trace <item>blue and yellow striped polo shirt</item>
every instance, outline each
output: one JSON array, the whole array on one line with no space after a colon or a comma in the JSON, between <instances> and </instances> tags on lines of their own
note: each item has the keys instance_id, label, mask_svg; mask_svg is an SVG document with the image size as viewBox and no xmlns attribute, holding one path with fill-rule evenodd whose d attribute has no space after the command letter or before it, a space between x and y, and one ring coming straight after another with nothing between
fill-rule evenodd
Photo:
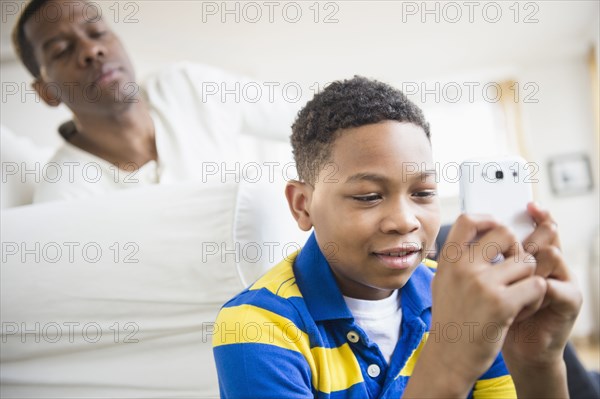
<instances>
[{"instance_id":1,"label":"blue and yellow striped polo shirt","mask_svg":"<svg viewBox=\"0 0 600 399\"><path fill-rule=\"evenodd\" d=\"M435 262L426 261L418 267L400 292L402 312L401 335L389 365L379 349L356 323L342 296L329 265L320 250L313 234L299 253L283 261L268 272L254 284L224 305L220 312L214 327L213 344L222 398L400 398L406 386L422 347L427 340L431 315L431 283ZM476 398L516 398L514 386L500 354L492 366L474 386L470 396Z\"/></svg>"}]
</instances>

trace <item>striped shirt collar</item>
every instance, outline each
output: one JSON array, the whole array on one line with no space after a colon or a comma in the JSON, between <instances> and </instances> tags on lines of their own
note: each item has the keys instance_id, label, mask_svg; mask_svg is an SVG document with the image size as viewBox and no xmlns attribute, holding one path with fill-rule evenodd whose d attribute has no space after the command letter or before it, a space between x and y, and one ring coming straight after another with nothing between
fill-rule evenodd
<instances>
[{"instance_id":1,"label":"striped shirt collar","mask_svg":"<svg viewBox=\"0 0 600 399\"><path fill-rule=\"evenodd\" d=\"M328 320L343 319L354 319L346 304L328 263L318 246L314 232L313 232L298 255L294 263L294 274L301 293L311 315L316 322ZM418 317L427 309L431 307L431 280L434 274L422 263L414 272L400 292L401 298L402 310L405 317Z\"/></svg>"}]
</instances>

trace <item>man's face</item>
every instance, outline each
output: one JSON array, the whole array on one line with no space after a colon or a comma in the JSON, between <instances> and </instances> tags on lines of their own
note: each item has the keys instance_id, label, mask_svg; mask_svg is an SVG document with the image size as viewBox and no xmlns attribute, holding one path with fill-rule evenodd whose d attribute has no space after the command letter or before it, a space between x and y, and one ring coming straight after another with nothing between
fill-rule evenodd
<instances>
[{"instance_id":1,"label":"man's face","mask_svg":"<svg viewBox=\"0 0 600 399\"><path fill-rule=\"evenodd\" d=\"M54 104L63 102L74 112L111 113L117 107L129 104L136 98L137 88L135 84L133 68L124 48L119 40L101 18L101 12L97 4L82 1L56 0L47 3L27 21L24 28L26 36L33 47L35 56L41 71L41 77L34 85L44 99L57 100Z\"/></svg>"},{"instance_id":2,"label":"man's face","mask_svg":"<svg viewBox=\"0 0 600 399\"><path fill-rule=\"evenodd\" d=\"M433 245L440 226L439 205L436 190L436 180L430 144L423 130L414 124L386 121L343 131L333 144L331 160L321 171L307 201L308 211L320 247L329 262L343 293L351 297L366 299L379 299L389 296L392 290L402 287Z\"/></svg>"}]
</instances>

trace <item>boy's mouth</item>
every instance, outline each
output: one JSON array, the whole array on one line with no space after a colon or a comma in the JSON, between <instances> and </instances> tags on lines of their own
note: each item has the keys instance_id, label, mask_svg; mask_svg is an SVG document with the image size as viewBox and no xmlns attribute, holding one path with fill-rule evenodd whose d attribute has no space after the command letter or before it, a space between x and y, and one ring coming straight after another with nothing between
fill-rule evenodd
<instances>
[{"instance_id":1,"label":"boy's mouth","mask_svg":"<svg viewBox=\"0 0 600 399\"><path fill-rule=\"evenodd\" d=\"M394 269L406 269L414 265L419 258L422 250L422 247L411 246L410 247L392 248L379 251L373 253L385 266Z\"/></svg>"},{"instance_id":2,"label":"boy's mouth","mask_svg":"<svg viewBox=\"0 0 600 399\"><path fill-rule=\"evenodd\" d=\"M390 256L399 257L405 256L411 253L416 252L420 252L418 251L399 251L397 252L386 252L376 253L376 255Z\"/></svg>"}]
</instances>

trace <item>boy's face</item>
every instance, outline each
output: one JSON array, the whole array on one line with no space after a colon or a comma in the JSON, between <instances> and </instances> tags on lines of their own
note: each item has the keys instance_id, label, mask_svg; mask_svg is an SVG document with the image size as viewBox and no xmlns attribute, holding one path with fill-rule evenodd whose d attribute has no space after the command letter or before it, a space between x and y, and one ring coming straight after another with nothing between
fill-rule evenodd
<instances>
[{"instance_id":1,"label":"boy's face","mask_svg":"<svg viewBox=\"0 0 600 399\"><path fill-rule=\"evenodd\" d=\"M333 144L330 162L321 170L314 188L301 182L296 187L297 193L302 192L302 200L295 202L304 208L305 214L295 214L300 226L305 229L314 226L317 241L331 268L344 295L364 299L380 299L389 296L393 290L402 287L425 256L428 249L433 247L440 225L440 212L436 189L436 180L430 144L423 130L414 124L385 121L385 122L348 129L340 134Z\"/></svg>"}]
</instances>

